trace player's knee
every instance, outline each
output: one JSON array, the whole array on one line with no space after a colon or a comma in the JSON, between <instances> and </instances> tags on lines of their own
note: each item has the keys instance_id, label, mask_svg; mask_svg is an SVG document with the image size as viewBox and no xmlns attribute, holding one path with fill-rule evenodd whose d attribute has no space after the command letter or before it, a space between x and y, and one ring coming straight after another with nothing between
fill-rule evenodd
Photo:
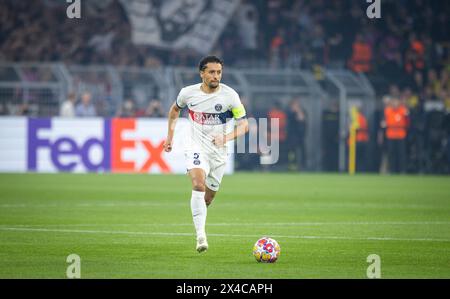
<instances>
[{"instance_id":1,"label":"player's knee","mask_svg":"<svg viewBox=\"0 0 450 299\"><path fill-rule=\"evenodd\" d=\"M193 180L192 183L192 187L194 191L205 192L206 189L205 184L205 183L199 180Z\"/></svg>"}]
</instances>

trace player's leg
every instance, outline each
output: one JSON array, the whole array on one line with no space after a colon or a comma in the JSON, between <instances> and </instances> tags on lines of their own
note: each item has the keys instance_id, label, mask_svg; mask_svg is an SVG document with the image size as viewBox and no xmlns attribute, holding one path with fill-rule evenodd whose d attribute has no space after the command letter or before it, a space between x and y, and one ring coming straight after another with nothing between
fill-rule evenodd
<instances>
[{"instance_id":1,"label":"player's leg","mask_svg":"<svg viewBox=\"0 0 450 299\"><path fill-rule=\"evenodd\" d=\"M205 198L205 202L208 207L211 204L214 199L216 194L219 189L221 181L225 172L226 164L223 162L211 166L211 169L205 181L206 187Z\"/></svg>"},{"instance_id":2,"label":"player's leg","mask_svg":"<svg viewBox=\"0 0 450 299\"><path fill-rule=\"evenodd\" d=\"M209 172L209 165L204 155L199 152L187 152L185 156L187 165L188 173L190 177L192 185L191 204L191 210L197 238L197 245L196 249L200 252L207 250L208 246L206 238L206 233L205 229L207 213L207 209L204 198L205 198L205 185L206 177Z\"/></svg>"},{"instance_id":3,"label":"player's leg","mask_svg":"<svg viewBox=\"0 0 450 299\"><path fill-rule=\"evenodd\" d=\"M205 197L205 179L206 175L204 170L200 168L194 168L189 171L189 175L191 179L192 185L191 205L191 209L194 225L196 232L197 245L196 247L197 251L202 252L207 250L208 246L206 238L206 232L205 228L206 224L207 210L206 204L204 199Z\"/></svg>"},{"instance_id":4,"label":"player's leg","mask_svg":"<svg viewBox=\"0 0 450 299\"><path fill-rule=\"evenodd\" d=\"M217 192L212 190L207 187L206 186L205 197L205 202L207 207L211 204L214 199L215 196Z\"/></svg>"},{"instance_id":5,"label":"player's leg","mask_svg":"<svg viewBox=\"0 0 450 299\"><path fill-rule=\"evenodd\" d=\"M192 186L192 190L194 191L201 192L205 192L206 190L205 182L206 178L206 174L204 169L200 168L193 168L188 171L188 173L191 179Z\"/></svg>"}]
</instances>

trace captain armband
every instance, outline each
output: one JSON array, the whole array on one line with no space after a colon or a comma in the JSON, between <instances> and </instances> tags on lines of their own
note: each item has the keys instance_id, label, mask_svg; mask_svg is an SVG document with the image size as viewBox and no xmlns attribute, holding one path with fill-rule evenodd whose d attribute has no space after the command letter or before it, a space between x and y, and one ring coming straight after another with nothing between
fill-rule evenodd
<instances>
[{"instance_id":1,"label":"captain armband","mask_svg":"<svg viewBox=\"0 0 450 299\"><path fill-rule=\"evenodd\" d=\"M232 108L231 110L233 117L233 118L237 120L245 117L246 116L246 112L244 107L241 103L241 105L235 108Z\"/></svg>"}]
</instances>

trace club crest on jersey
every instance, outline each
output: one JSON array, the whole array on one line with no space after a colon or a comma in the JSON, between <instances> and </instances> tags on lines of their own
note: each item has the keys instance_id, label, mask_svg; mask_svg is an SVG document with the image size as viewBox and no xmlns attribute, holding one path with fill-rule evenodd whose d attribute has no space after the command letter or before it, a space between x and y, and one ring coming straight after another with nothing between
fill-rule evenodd
<instances>
[{"instance_id":1,"label":"club crest on jersey","mask_svg":"<svg viewBox=\"0 0 450 299\"><path fill-rule=\"evenodd\" d=\"M221 104L216 104L215 106L215 110L219 112L221 112L223 107L222 106Z\"/></svg>"}]
</instances>

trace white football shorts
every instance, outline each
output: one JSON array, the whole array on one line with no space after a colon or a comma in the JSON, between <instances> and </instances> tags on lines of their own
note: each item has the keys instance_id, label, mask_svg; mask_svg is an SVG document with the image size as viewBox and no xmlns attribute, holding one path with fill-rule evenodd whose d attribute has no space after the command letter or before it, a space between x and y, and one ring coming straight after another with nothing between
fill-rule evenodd
<instances>
[{"instance_id":1,"label":"white football shorts","mask_svg":"<svg viewBox=\"0 0 450 299\"><path fill-rule=\"evenodd\" d=\"M223 160L212 157L199 151L185 151L185 159L187 171L188 171L194 168L200 168L205 171L206 179L205 181L206 187L213 191L218 191L220 186L221 181L225 171L226 165L226 160Z\"/></svg>"}]
</instances>

